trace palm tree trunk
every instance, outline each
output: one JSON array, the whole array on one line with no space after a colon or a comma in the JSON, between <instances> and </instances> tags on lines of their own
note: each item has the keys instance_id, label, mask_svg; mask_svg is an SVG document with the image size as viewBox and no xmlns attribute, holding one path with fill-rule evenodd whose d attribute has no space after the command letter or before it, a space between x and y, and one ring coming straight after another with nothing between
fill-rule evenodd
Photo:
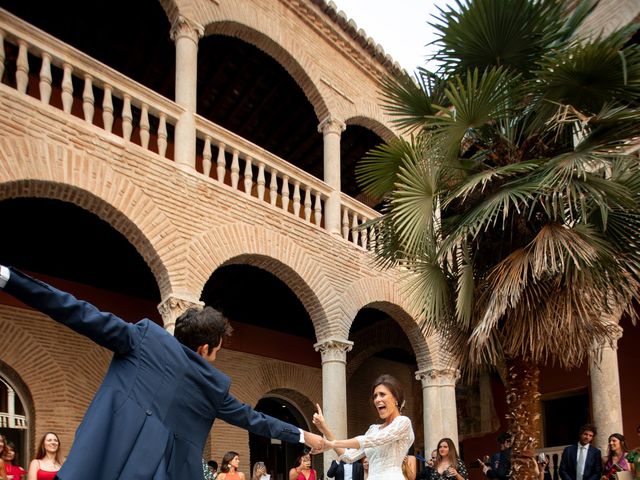
<instances>
[{"instance_id":1,"label":"palm tree trunk","mask_svg":"<svg viewBox=\"0 0 640 480\"><path fill-rule=\"evenodd\" d=\"M509 424L509 430L513 436L512 453L512 463L511 480L538 480L534 451L538 446L541 429L541 413L539 386L539 380L540 370L538 365L526 359L519 357L511 357L506 360L507 372L507 394L506 398L508 412L506 416Z\"/></svg>"}]
</instances>

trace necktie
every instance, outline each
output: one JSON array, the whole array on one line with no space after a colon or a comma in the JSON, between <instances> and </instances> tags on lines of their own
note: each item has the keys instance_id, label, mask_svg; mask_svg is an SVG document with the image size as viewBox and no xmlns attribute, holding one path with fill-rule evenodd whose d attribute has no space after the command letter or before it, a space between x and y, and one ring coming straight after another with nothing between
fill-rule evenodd
<instances>
[{"instance_id":1,"label":"necktie","mask_svg":"<svg viewBox=\"0 0 640 480\"><path fill-rule=\"evenodd\" d=\"M577 461L576 476L577 480L582 480L583 476L585 457L585 450L586 450L584 446L580 445L579 448L578 457Z\"/></svg>"}]
</instances>

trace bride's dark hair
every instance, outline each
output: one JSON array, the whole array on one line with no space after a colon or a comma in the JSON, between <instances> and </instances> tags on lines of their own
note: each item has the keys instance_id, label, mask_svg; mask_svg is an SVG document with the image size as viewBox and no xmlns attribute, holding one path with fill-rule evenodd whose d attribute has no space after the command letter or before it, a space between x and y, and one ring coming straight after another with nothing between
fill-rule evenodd
<instances>
[{"instance_id":1,"label":"bride's dark hair","mask_svg":"<svg viewBox=\"0 0 640 480\"><path fill-rule=\"evenodd\" d=\"M376 387L380 385L383 385L390 390L390 391L395 398L397 402L399 410L402 411L405 405L405 398L403 390L401 385L399 381L394 377L388 374L383 374L376 379L373 384L371 392L372 392L372 397Z\"/></svg>"}]
</instances>

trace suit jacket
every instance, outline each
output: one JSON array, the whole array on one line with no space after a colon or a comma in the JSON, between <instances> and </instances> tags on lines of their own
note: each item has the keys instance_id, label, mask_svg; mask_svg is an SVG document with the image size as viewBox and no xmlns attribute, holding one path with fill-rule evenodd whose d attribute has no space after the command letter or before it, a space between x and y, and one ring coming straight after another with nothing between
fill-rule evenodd
<instances>
[{"instance_id":1,"label":"suit jacket","mask_svg":"<svg viewBox=\"0 0 640 480\"><path fill-rule=\"evenodd\" d=\"M329 469L327 472L327 477L334 478L337 480L344 480L344 462L340 461L340 462L333 460ZM364 472L363 465L359 462L355 462L351 464L353 467L352 472L352 476L353 480L364 480Z\"/></svg>"},{"instance_id":2,"label":"suit jacket","mask_svg":"<svg viewBox=\"0 0 640 480\"><path fill-rule=\"evenodd\" d=\"M486 476L491 479L501 480L505 480L510 478L511 468L511 462L512 448L506 448L499 452L497 468L492 468L487 471Z\"/></svg>"},{"instance_id":3,"label":"suit jacket","mask_svg":"<svg viewBox=\"0 0 640 480\"><path fill-rule=\"evenodd\" d=\"M578 449L578 445L574 444L566 447L563 451L559 468L559 475L562 480L576 480L577 457ZM583 480L599 480L602 474L602 462L601 451L597 448L589 445L587 453L583 475Z\"/></svg>"},{"instance_id":4,"label":"suit jacket","mask_svg":"<svg viewBox=\"0 0 640 480\"><path fill-rule=\"evenodd\" d=\"M257 412L229 394L230 379L151 320L144 319L132 325L112 314L100 311L90 304L79 300L44 283L11 269L10 278L4 289L7 293L114 352L108 371L76 432L74 444L58 475L61 480L110 479L138 480L203 479L203 473L201 457L205 441L216 418L263 436L276 438L289 442L299 442L300 434L297 427Z\"/></svg>"}]
</instances>

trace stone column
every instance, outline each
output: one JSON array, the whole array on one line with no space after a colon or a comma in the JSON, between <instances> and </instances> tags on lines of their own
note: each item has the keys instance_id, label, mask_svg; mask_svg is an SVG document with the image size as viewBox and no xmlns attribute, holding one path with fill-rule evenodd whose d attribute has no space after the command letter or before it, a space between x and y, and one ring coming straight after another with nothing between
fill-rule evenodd
<instances>
[{"instance_id":1,"label":"stone column","mask_svg":"<svg viewBox=\"0 0 640 480\"><path fill-rule=\"evenodd\" d=\"M319 124L318 129L323 135L323 141L324 151L323 156L324 164L324 182L328 184L333 190L325 204L325 227L329 232L337 235L341 235L341 204L340 200L341 180L340 139L342 133L346 128L345 123L336 119L329 115Z\"/></svg>"},{"instance_id":2,"label":"stone column","mask_svg":"<svg viewBox=\"0 0 640 480\"><path fill-rule=\"evenodd\" d=\"M203 27L180 15L171 28L170 35L176 46L175 102L186 109L178 120L175 128L174 151L175 162L180 166L189 169L195 169L196 145L196 134L194 114L196 113L197 93L197 60L198 42L204 33Z\"/></svg>"},{"instance_id":3,"label":"stone column","mask_svg":"<svg viewBox=\"0 0 640 480\"><path fill-rule=\"evenodd\" d=\"M604 454L607 450L607 439L610 434L623 432L622 412L617 352L617 342L622 336L622 327L615 325L617 332L613 345L608 344L595 346L590 355L591 400L594 423L599 432L595 439L595 444Z\"/></svg>"},{"instance_id":4,"label":"stone column","mask_svg":"<svg viewBox=\"0 0 640 480\"><path fill-rule=\"evenodd\" d=\"M353 342L340 338L330 337L315 344L314 349L320 352L322 360L323 412L328 425L337 439L347 439L346 365L346 356L353 346ZM324 453L324 468L326 472L335 455L331 453Z\"/></svg>"},{"instance_id":5,"label":"stone column","mask_svg":"<svg viewBox=\"0 0 640 480\"><path fill-rule=\"evenodd\" d=\"M160 302L157 307L163 319L164 328L173 335L176 319L189 308L203 309L204 303L195 299L190 297L171 294Z\"/></svg>"},{"instance_id":6,"label":"stone column","mask_svg":"<svg viewBox=\"0 0 640 480\"><path fill-rule=\"evenodd\" d=\"M456 382L459 377L459 371L455 369L426 369L416 372L415 377L422 382L423 396L423 412L425 447L425 455L429 455L431 451L437 448L437 443L441 438L449 437L458 445L457 412L456 408L455 387Z\"/></svg>"}]
</instances>

